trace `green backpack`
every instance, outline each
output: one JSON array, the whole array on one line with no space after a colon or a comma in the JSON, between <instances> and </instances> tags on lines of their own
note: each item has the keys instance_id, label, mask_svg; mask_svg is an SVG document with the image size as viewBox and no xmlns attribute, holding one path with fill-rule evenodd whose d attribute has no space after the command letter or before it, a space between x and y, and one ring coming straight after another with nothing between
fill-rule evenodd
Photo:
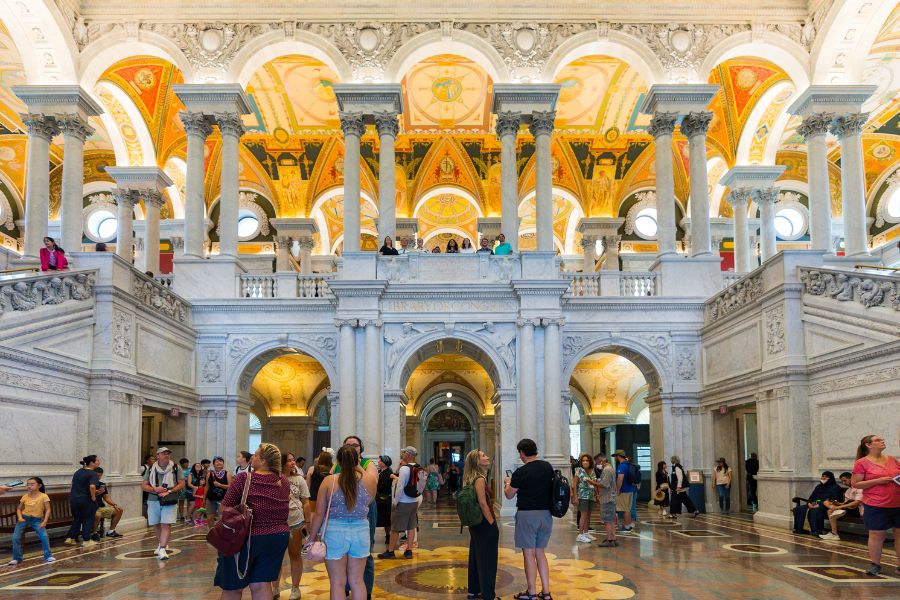
<instances>
[{"instance_id":1,"label":"green backpack","mask_svg":"<svg viewBox=\"0 0 900 600\"><path fill-rule=\"evenodd\" d=\"M474 481L463 487L457 496L457 513L461 522L460 532L464 526L477 526L483 521L484 517L476 496Z\"/></svg>"}]
</instances>

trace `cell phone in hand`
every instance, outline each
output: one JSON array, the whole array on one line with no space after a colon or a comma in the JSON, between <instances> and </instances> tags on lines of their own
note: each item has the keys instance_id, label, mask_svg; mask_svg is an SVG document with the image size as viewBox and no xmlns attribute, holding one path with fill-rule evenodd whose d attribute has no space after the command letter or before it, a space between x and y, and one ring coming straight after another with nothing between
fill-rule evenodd
<instances>
[{"instance_id":1,"label":"cell phone in hand","mask_svg":"<svg viewBox=\"0 0 900 600\"><path fill-rule=\"evenodd\" d=\"M12 488L17 487L24 485L24 481L20 479L21 480L16 480L6 484L0 484L1 485Z\"/></svg>"},{"instance_id":2,"label":"cell phone in hand","mask_svg":"<svg viewBox=\"0 0 900 600\"><path fill-rule=\"evenodd\" d=\"M512 475L512 471L510 470L506 470L505 472L507 477L510 477L510 479Z\"/></svg>"},{"instance_id":3,"label":"cell phone in hand","mask_svg":"<svg viewBox=\"0 0 900 600\"><path fill-rule=\"evenodd\" d=\"M895 483L898 485L900 485L900 474L899 474L893 478L894 483Z\"/></svg>"}]
</instances>

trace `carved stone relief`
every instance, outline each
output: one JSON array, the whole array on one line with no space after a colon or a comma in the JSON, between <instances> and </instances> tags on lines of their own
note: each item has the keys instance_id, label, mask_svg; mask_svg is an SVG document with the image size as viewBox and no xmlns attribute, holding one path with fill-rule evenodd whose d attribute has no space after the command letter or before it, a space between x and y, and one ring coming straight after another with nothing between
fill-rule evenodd
<instances>
[{"instance_id":1,"label":"carved stone relief","mask_svg":"<svg viewBox=\"0 0 900 600\"><path fill-rule=\"evenodd\" d=\"M775 355L784 351L786 346L785 331L785 325L784 321L785 315L783 306L779 306L765 313L766 347L768 355Z\"/></svg>"},{"instance_id":2,"label":"carved stone relief","mask_svg":"<svg viewBox=\"0 0 900 600\"><path fill-rule=\"evenodd\" d=\"M679 379L684 380L696 380L697 376L695 350L693 346L680 346L677 351L676 364L676 373Z\"/></svg>"},{"instance_id":3,"label":"carved stone relief","mask_svg":"<svg viewBox=\"0 0 900 600\"><path fill-rule=\"evenodd\" d=\"M855 301L867 308L881 307L890 308L896 311L900 310L900 284L890 278L872 275L860 276L846 273L809 269L801 269L800 279L805 285L805 294L828 297L840 301Z\"/></svg>"},{"instance_id":4,"label":"carved stone relief","mask_svg":"<svg viewBox=\"0 0 900 600\"><path fill-rule=\"evenodd\" d=\"M113 337L112 350L114 355L124 359L130 360L132 356L132 346L133 314L115 310L113 317Z\"/></svg>"},{"instance_id":5,"label":"carved stone relief","mask_svg":"<svg viewBox=\"0 0 900 600\"><path fill-rule=\"evenodd\" d=\"M203 362L201 369L201 380L205 383L215 383L221 381L222 371L222 353L221 349L217 347L211 348L204 348L202 352Z\"/></svg>"}]
</instances>

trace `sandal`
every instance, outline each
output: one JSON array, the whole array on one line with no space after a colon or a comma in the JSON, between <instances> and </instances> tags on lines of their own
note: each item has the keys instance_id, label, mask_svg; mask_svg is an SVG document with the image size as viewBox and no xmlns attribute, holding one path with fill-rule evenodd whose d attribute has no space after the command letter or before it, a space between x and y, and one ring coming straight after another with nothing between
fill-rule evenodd
<instances>
[{"instance_id":1,"label":"sandal","mask_svg":"<svg viewBox=\"0 0 900 600\"><path fill-rule=\"evenodd\" d=\"M550 592L545 592L541 591L538 595L540 599L545 600L553 600L552 596Z\"/></svg>"},{"instance_id":2,"label":"sandal","mask_svg":"<svg viewBox=\"0 0 900 600\"><path fill-rule=\"evenodd\" d=\"M539 596L529 594L527 590L513 596L513 600L539 600Z\"/></svg>"}]
</instances>

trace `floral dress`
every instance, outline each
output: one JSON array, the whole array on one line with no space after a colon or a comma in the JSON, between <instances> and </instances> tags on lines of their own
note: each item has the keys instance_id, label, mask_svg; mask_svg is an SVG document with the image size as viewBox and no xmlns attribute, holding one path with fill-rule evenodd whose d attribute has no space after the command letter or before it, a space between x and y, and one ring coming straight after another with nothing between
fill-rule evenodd
<instances>
[{"instance_id":1,"label":"floral dress","mask_svg":"<svg viewBox=\"0 0 900 600\"><path fill-rule=\"evenodd\" d=\"M436 467L429 466L425 489L428 491L435 491L439 490L441 484L438 472Z\"/></svg>"}]
</instances>

